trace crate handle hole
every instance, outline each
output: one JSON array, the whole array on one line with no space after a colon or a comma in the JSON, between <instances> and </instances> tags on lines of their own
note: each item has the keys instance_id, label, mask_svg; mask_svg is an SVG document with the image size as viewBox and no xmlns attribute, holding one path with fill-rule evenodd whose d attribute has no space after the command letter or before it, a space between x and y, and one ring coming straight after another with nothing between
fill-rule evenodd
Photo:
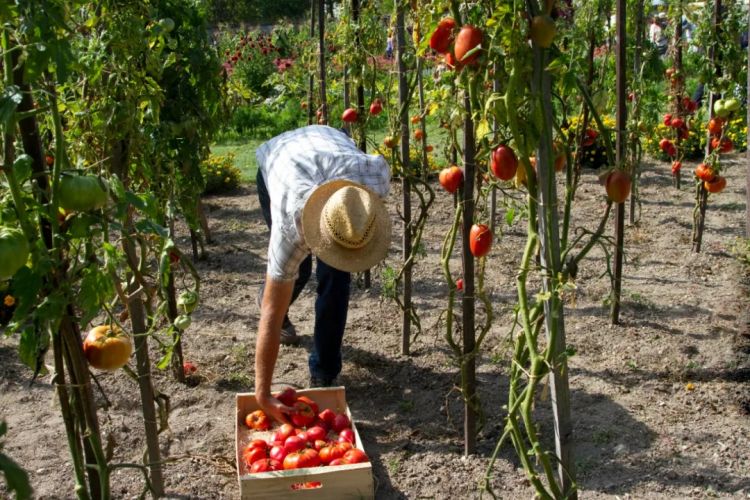
<instances>
[{"instance_id":1,"label":"crate handle hole","mask_svg":"<svg viewBox=\"0 0 750 500\"><path fill-rule=\"evenodd\" d=\"M295 483L290 486L291 489L296 491L301 490L319 489L323 487L322 482L318 481L310 481L302 483Z\"/></svg>"}]
</instances>

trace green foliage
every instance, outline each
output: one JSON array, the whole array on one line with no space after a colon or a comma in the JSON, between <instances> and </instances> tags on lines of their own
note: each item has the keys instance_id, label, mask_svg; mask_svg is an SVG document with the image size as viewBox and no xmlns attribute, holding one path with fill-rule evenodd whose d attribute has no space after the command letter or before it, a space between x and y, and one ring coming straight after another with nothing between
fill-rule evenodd
<instances>
[{"instance_id":1,"label":"green foliage","mask_svg":"<svg viewBox=\"0 0 750 500\"><path fill-rule=\"evenodd\" d=\"M241 173L239 169L234 166L234 154L221 155L223 156L211 155L201 166L201 172L205 181L205 185L204 194L212 194L225 193L233 190L239 187L241 179Z\"/></svg>"},{"instance_id":2,"label":"green foliage","mask_svg":"<svg viewBox=\"0 0 750 500\"><path fill-rule=\"evenodd\" d=\"M255 0L251 1L241 0L212 0L210 18L215 23L234 24L240 22L256 24L273 23L281 19L299 19L307 16L310 5L310 1L290 0Z\"/></svg>"}]
</instances>

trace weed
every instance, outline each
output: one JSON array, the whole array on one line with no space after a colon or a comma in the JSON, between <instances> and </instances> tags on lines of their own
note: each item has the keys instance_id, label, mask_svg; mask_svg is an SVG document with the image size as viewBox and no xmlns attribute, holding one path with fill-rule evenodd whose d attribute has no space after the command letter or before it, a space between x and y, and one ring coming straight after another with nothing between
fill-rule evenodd
<instances>
[{"instance_id":1,"label":"weed","mask_svg":"<svg viewBox=\"0 0 750 500\"><path fill-rule=\"evenodd\" d=\"M231 348L230 352L231 358L235 364L239 364L245 366L248 364L249 354L246 346L242 344L237 344Z\"/></svg>"},{"instance_id":2,"label":"weed","mask_svg":"<svg viewBox=\"0 0 750 500\"><path fill-rule=\"evenodd\" d=\"M614 433L611 430L607 429L605 430L601 430L594 432L592 438L593 442L600 445L605 444L611 442L614 437Z\"/></svg>"},{"instance_id":3,"label":"weed","mask_svg":"<svg viewBox=\"0 0 750 500\"><path fill-rule=\"evenodd\" d=\"M383 298L388 299L395 299L397 296L397 274L395 269L389 266L385 266L382 270L381 274L382 284L382 290L381 294Z\"/></svg>"},{"instance_id":4,"label":"weed","mask_svg":"<svg viewBox=\"0 0 750 500\"><path fill-rule=\"evenodd\" d=\"M399 402L399 407L402 412L410 412L414 409L415 405L413 401L411 400L401 400L403 401Z\"/></svg>"}]
</instances>

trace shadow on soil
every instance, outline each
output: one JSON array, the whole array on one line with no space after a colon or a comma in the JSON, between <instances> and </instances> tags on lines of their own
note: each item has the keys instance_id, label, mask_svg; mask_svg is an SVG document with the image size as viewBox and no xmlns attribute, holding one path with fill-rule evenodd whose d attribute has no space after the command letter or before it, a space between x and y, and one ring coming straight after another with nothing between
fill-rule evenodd
<instances>
[{"instance_id":1,"label":"shadow on soil","mask_svg":"<svg viewBox=\"0 0 750 500\"><path fill-rule=\"evenodd\" d=\"M429 452L457 456L463 452L463 405L457 387L459 381L456 376L419 367L406 358L396 359L354 348L344 347L344 357L357 367L346 380L348 400L355 414L368 415L361 423L361 433L373 460L373 469L376 480L376 497L380 499L399 499L407 497L390 482L390 476L398 475L400 464L411 456ZM729 474L683 457L678 469L684 469L684 473L673 474L674 466L650 459L648 451L659 444L655 442L657 434L628 411L605 395L573 390L571 394L571 408L574 424L575 452L579 483L582 490L626 495L637 482L656 482L669 486L685 485L697 487L710 485L722 492L733 492L750 486L750 479ZM497 370L492 373L478 373L478 385L481 400L488 419L477 441L478 454L486 458L490 456L503 429L505 414L498 410L505 404L508 390L506 377ZM587 374L626 386L670 375L635 372L622 374L592 373ZM548 402L539 402L534 412L547 448L553 448L552 413ZM699 372L696 379L748 380L748 370L720 370ZM506 443L498 456L498 461L516 469L519 464L510 443ZM494 476L493 484L511 479ZM710 443L712 436L702 436ZM395 415L392 408L399 408Z\"/></svg>"}]
</instances>

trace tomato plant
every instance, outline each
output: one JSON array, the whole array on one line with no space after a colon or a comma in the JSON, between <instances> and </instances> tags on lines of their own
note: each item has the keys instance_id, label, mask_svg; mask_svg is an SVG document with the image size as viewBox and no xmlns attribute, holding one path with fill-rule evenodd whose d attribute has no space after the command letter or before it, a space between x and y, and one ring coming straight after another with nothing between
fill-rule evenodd
<instances>
[{"instance_id":1,"label":"tomato plant","mask_svg":"<svg viewBox=\"0 0 750 500\"><path fill-rule=\"evenodd\" d=\"M21 267L25 265L30 254L28 240L21 230L13 228L0 227L0 281L6 280L12 277Z\"/></svg>"}]
</instances>

